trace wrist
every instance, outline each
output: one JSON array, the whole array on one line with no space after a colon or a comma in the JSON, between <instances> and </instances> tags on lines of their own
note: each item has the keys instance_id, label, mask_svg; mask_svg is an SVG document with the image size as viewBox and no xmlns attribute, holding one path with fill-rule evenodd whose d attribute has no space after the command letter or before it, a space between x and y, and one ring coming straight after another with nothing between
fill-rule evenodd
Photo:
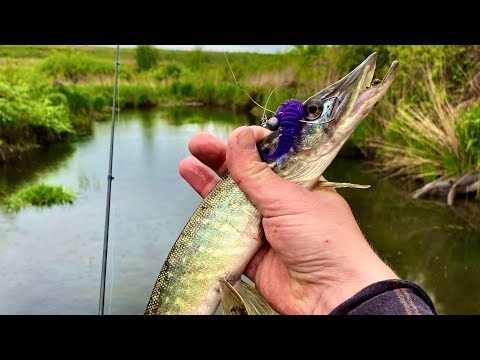
<instances>
[{"instance_id":1,"label":"wrist","mask_svg":"<svg viewBox=\"0 0 480 360\"><path fill-rule=\"evenodd\" d=\"M348 263L346 261L342 266L332 270L332 276L325 276L328 281L317 287L316 302L313 308L312 314L321 315L330 314L332 310L342 303L349 299L366 287L380 281L395 279L400 279L370 248L371 252L368 257L364 256L360 256L356 260Z\"/></svg>"}]
</instances>

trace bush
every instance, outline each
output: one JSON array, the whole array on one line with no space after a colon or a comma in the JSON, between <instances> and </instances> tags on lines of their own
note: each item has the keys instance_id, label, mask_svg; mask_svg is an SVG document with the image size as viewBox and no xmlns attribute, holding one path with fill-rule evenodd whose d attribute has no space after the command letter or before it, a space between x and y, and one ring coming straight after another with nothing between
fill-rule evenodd
<instances>
[{"instance_id":1,"label":"bush","mask_svg":"<svg viewBox=\"0 0 480 360\"><path fill-rule=\"evenodd\" d=\"M62 87L60 90L67 99L68 105L71 111L76 114L89 112L93 107L93 99L94 95L89 91L81 87L77 86L70 86L66 87Z\"/></svg>"},{"instance_id":2,"label":"bush","mask_svg":"<svg viewBox=\"0 0 480 360\"><path fill-rule=\"evenodd\" d=\"M148 74L149 76L154 78L159 81L163 81L167 82L170 80L177 80L179 79L181 74L182 74L182 67L175 63L167 63L163 65L158 69L154 71L150 74Z\"/></svg>"},{"instance_id":3,"label":"bush","mask_svg":"<svg viewBox=\"0 0 480 360\"><path fill-rule=\"evenodd\" d=\"M31 140L35 142L50 142L60 138L69 133L74 133L68 108L65 104L65 99L61 94L57 94L51 87L25 83L24 81L19 81L13 84L1 81L0 84L0 136L9 143L16 143L20 141Z\"/></svg>"},{"instance_id":4,"label":"bush","mask_svg":"<svg viewBox=\"0 0 480 360\"><path fill-rule=\"evenodd\" d=\"M135 57L138 71L146 71L156 67L158 56L157 50L151 46L147 45L140 45L136 47L135 53Z\"/></svg>"},{"instance_id":5,"label":"bush","mask_svg":"<svg viewBox=\"0 0 480 360\"><path fill-rule=\"evenodd\" d=\"M173 95L178 98L187 98L193 95L194 90L193 92L194 87L192 83L188 82L175 81L171 84L170 88Z\"/></svg>"},{"instance_id":6,"label":"bush","mask_svg":"<svg viewBox=\"0 0 480 360\"><path fill-rule=\"evenodd\" d=\"M166 79L171 79L169 78L177 80L180 76L182 71L181 67L174 63L169 63L165 65L164 64L163 69L162 69Z\"/></svg>"},{"instance_id":7,"label":"bush","mask_svg":"<svg viewBox=\"0 0 480 360\"><path fill-rule=\"evenodd\" d=\"M50 77L57 79L63 78L75 82L77 82L83 78L90 76L97 76L101 75L110 76L113 78L114 70L114 62L94 58L86 54L76 51L65 51L63 52L54 54L45 59L39 66L40 71Z\"/></svg>"},{"instance_id":8,"label":"bush","mask_svg":"<svg viewBox=\"0 0 480 360\"><path fill-rule=\"evenodd\" d=\"M126 84L121 88L119 102L119 106L124 109L126 108L151 107L159 102L160 91L158 88L145 84L138 83L134 84ZM111 94L110 96L110 102L111 100Z\"/></svg>"}]
</instances>

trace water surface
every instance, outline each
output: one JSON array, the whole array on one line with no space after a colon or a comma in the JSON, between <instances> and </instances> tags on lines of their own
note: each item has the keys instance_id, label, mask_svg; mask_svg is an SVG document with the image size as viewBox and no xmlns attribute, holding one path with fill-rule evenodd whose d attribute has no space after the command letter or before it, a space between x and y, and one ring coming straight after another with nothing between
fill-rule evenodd
<instances>
[{"instance_id":1,"label":"water surface","mask_svg":"<svg viewBox=\"0 0 480 360\"><path fill-rule=\"evenodd\" d=\"M92 135L70 145L60 145L25 155L19 160L0 166L0 192L5 194L27 185L42 181L69 187L80 194L75 204L48 208L27 208L16 214L0 213L0 314L97 314L104 229L110 123L96 123ZM177 167L180 160L189 155L187 144L190 137L200 131L209 131L224 141L233 129L248 122L248 118L223 111L173 108L149 111L122 113L116 127L115 139L110 229L110 242L105 313L120 314L142 314L161 266L170 248L200 201L199 197L178 174ZM328 180L372 184L369 190L339 190L349 201L362 229L376 251L404 278L416 282L425 288L441 313L480 313L480 231L452 210L429 202L409 200L406 184L383 180L368 171L369 165L360 161L336 159L326 174Z\"/></svg>"}]
</instances>

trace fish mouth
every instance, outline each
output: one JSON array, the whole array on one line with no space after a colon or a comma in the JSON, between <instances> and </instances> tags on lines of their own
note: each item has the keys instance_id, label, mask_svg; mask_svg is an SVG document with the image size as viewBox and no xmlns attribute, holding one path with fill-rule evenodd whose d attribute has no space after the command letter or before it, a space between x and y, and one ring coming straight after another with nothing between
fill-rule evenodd
<instances>
[{"instance_id":1,"label":"fish mouth","mask_svg":"<svg viewBox=\"0 0 480 360\"><path fill-rule=\"evenodd\" d=\"M377 53L374 52L352 71L341 79L303 102L305 112L304 121L318 124L339 123L344 119L348 118L351 113L363 115L356 125L364 118L375 104L384 94L397 74L399 67L398 61L394 61L391 65L388 71L381 81L377 80L372 82L376 66Z\"/></svg>"},{"instance_id":2,"label":"fish mouth","mask_svg":"<svg viewBox=\"0 0 480 360\"><path fill-rule=\"evenodd\" d=\"M375 74L377 53L373 53L352 71L338 81L312 96L302 103L304 112L293 145L287 153L278 160L274 161L273 171L285 178L309 189L313 187L355 129L385 93L394 79L399 69L398 62L394 61L387 73L382 80L372 80ZM259 149L270 153L276 149L280 141L280 131L276 130L265 137L259 144Z\"/></svg>"},{"instance_id":3,"label":"fish mouth","mask_svg":"<svg viewBox=\"0 0 480 360\"><path fill-rule=\"evenodd\" d=\"M355 129L385 93L393 81L399 69L399 62L395 60L382 80L373 80L376 67L377 53L373 53L348 74L336 82L310 97L302 103L304 111L303 118L299 120L301 124L293 148L293 153L300 153L311 160L317 157L323 165L317 170L320 174L333 158ZM275 150L281 133L277 130L270 133L258 144L258 148L269 153Z\"/></svg>"},{"instance_id":4,"label":"fish mouth","mask_svg":"<svg viewBox=\"0 0 480 360\"><path fill-rule=\"evenodd\" d=\"M375 81L372 82L373 74L375 67L373 67L372 78L367 82L368 86L361 90L358 96L353 105L352 112L357 112L369 102L371 106L367 106L363 111L367 115L370 110L376 103L384 94L389 87L393 81L398 72L399 68L399 62L396 60L392 62L392 63L389 69L385 75L382 80Z\"/></svg>"}]
</instances>

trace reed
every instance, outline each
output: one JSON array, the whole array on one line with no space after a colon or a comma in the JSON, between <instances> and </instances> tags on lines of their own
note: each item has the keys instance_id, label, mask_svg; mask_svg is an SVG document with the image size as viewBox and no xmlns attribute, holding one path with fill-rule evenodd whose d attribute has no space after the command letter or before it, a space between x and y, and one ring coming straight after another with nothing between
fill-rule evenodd
<instances>
[{"instance_id":1,"label":"reed","mask_svg":"<svg viewBox=\"0 0 480 360\"><path fill-rule=\"evenodd\" d=\"M439 178L465 174L478 166L478 154L470 150L478 146L473 140L472 136L480 135L479 117L476 109L473 113L468 111L464 104L454 105L447 94L447 84L444 77L440 76L435 80L430 69L424 67L424 85L428 96L418 103L400 103L396 108L392 119L380 118L386 132L383 141L374 140L369 142L370 147L375 148L378 156L376 162L380 169L391 177L398 177L408 180L419 180L430 181Z\"/></svg>"}]
</instances>

